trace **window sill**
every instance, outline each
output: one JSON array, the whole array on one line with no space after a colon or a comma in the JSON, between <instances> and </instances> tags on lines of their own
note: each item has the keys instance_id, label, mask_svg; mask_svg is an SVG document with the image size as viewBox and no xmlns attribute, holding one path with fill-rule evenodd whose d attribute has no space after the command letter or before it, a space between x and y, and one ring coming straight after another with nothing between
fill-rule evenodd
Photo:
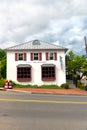
<instances>
[{"instance_id":1,"label":"window sill","mask_svg":"<svg viewBox=\"0 0 87 130\"><path fill-rule=\"evenodd\" d=\"M31 81L31 78L21 78L19 79L18 77L17 81L22 82L27 82Z\"/></svg>"},{"instance_id":2,"label":"window sill","mask_svg":"<svg viewBox=\"0 0 87 130\"><path fill-rule=\"evenodd\" d=\"M42 81L54 81L56 79L54 78L42 78Z\"/></svg>"}]
</instances>

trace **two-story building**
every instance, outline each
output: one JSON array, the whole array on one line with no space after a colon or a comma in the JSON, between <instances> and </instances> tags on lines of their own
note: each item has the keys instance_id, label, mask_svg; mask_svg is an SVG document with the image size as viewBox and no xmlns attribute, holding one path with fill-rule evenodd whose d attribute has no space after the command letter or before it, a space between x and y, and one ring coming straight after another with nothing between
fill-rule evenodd
<instances>
[{"instance_id":1,"label":"two-story building","mask_svg":"<svg viewBox=\"0 0 87 130\"><path fill-rule=\"evenodd\" d=\"M67 48L66 48L52 44L48 43L38 40L34 40L29 42L28 42L16 45L17 46L10 47L6 49L7 55L7 79L10 80L11 80L17 83L23 84L40 85L48 85L52 84L61 85L62 83L66 83L66 78L65 61L65 54L67 50Z\"/></svg>"}]
</instances>

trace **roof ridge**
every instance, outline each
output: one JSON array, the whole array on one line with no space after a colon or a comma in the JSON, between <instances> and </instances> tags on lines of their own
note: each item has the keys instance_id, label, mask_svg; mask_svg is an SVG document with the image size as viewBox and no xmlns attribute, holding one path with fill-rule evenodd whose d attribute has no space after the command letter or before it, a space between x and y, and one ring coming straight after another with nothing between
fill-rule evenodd
<instances>
[{"instance_id":1,"label":"roof ridge","mask_svg":"<svg viewBox=\"0 0 87 130\"><path fill-rule=\"evenodd\" d=\"M66 50L68 49L59 45L56 45L52 43L46 42L42 40L35 39L30 41L29 41L17 44L13 46L7 48L4 50L23 50L32 49L30 50L35 49L40 49L38 50L43 49L47 49L45 50L49 49L47 50L52 49L57 49ZM34 46L33 42L36 40L37 40L41 43L39 44L35 44Z\"/></svg>"}]
</instances>

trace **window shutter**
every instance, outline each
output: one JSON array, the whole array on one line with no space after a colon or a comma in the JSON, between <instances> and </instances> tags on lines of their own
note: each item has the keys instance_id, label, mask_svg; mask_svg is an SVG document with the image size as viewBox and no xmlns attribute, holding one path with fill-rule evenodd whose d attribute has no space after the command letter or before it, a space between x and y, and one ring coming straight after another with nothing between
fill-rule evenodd
<instances>
[{"instance_id":1,"label":"window shutter","mask_svg":"<svg viewBox=\"0 0 87 130\"><path fill-rule=\"evenodd\" d=\"M30 59L33 60L33 53L30 54Z\"/></svg>"},{"instance_id":2,"label":"window shutter","mask_svg":"<svg viewBox=\"0 0 87 130\"><path fill-rule=\"evenodd\" d=\"M54 60L57 60L57 53L55 51L54 56Z\"/></svg>"},{"instance_id":3,"label":"window shutter","mask_svg":"<svg viewBox=\"0 0 87 130\"><path fill-rule=\"evenodd\" d=\"M24 53L24 61L26 61L26 53Z\"/></svg>"},{"instance_id":4,"label":"window shutter","mask_svg":"<svg viewBox=\"0 0 87 130\"><path fill-rule=\"evenodd\" d=\"M46 53L46 60L48 60L48 53Z\"/></svg>"},{"instance_id":5,"label":"window shutter","mask_svg":"<svg viewBox=\"0 0 87 130\"><path fill-rule=\"evenodd\" d=\"M15 53L15 61L18 61L18 53Z\"/></svg>"},{"instance_id":6,"label":"window shutter","mask_svg":"<svg viewBox=\"0 0 87 130\"><path fill-rule=\"evenodd\" d=\"M39 60L42 60L42 53L39 53Z\"/></svg>"}]
</instances>

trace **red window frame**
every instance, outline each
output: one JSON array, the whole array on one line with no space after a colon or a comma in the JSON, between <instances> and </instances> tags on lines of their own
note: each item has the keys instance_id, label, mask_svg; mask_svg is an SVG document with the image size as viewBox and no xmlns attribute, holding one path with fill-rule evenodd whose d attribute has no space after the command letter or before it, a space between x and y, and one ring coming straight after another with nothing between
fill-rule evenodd
<instances>
[{"instance_id":1,"label":"red window frame","mask_svg":"<svg viewBox=\"0 0 87 130\"><path fill-rule=\"evenodd\" d=\"M26 53L15 53L15 61L26 61ZM22 54L23 55L23 59L18 59L20 58L19 55Z\"/></svg>"},{"instance_id":2,"label":"red window frame","mask_svg":"<svg viewBox=\"0 0 87 130\"><path fill-rule=\"evenodd\" d=\"M35 60L39 61L37 60L41 61L42 59L42 53L31 53L30 56L31 61ZM37 54L38 54L38 59L35 59L34 55Z\"/></svg>"},{"instance_id":3,"label":"red window frame","mask_svg":"<svg viewBox=\"0 0 87 130\"><path fill-rule=\"evenodd\" d=\"M26 82L31 81L31 67L17 67L17 80L20 82Z\"/></svg>"},{"instance_id":4,"label":"red window frame","mask_svg":"<svg viewBox=\"0 0 87 130\"><path fill-rule=\"evenodd\" d=\"M41 70L42 81L54 81L56 79L55 74L56 76L55 71L55 66L43 66L42 65Z\"/></svg>"},{"instance_id":5,"label":"red window frame","mask_svg":"<svg viewBox=\"0 0 87 130\"><path fill-rule=\"evenodd\" d=\"M46 60L53 60L57 60L57 53L56 52L46 52ZM53 53L53 58L49 56L52 54L50 53ZM51 58L52 58L53 59L51 59Z\"/></svg>"}]
</instances>

